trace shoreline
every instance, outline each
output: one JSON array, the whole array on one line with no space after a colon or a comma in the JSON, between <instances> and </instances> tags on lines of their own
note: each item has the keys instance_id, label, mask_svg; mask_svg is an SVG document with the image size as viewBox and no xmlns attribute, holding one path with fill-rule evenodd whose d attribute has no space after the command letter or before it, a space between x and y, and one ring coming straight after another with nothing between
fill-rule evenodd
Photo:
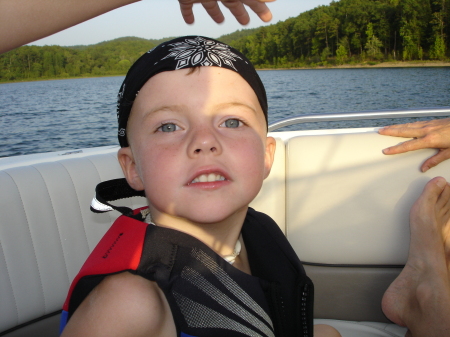
<instances>
[{"instance_id":1,"label":"shoreline","mask_svg":"<svg viewBox=\"0 0 450 337\"><path fill-rule=\"evenodd\" d=\"M4 84L15 83L33 82L40 81L44 81L63 80L80 79L93 78L114 77L124 76L124 78L126 74L118 74L114 75L103 75L87 76L67 77L44 78L30 79L25 79L9 81L0 81L0 85Z\"/></svg>"},{"instance_id":2,"label":"shoreline","mask_svg":"<svg viewBox=\"0 0 450 337\"><path fill-rule=\"evenodd\" d=\"M336 66L336 68L396 68L419 67L450 67L450 62L444 61L409 61L405 62L399 61L393 61L389 62L383 62L372 65L368 64L350 65L346 65Z\"/></svg>"},{"instance_id":3,"label":"shoreline","mask_svg":"<svg viewBox=\"0 0 450 337\"><path fill-rule=\"evenodd\" d=\"M362 68L360 69L377 68L402 68L425 67L450 67L450 61L390 61L388 62L383 62L371 64L367 63L349 64L338 65L316 66L294 67L286 68L288 67L270 68L257 68L257 70L290 70L313 69L355 69Z\"/></svg>"},{"instance_id":4,"label":"shoreline","mask_svg":"<svg viewBox=\"0 0 450 337\"><path fill-rule=\"evenodd\" d=\"M450 61L391 61L389 62L382 62L373 64L365 63L352 64L334 65L321 66L289 67L267 68L256 68L256 70L266 71L267 70L296 70L327 69L357 69L380 68L402 68L425 67L450 67ZM17 83L25 82L46 81L55 80L78 79L90 78L111 77L125 76L125 74L105 75L88 76L70 77L41 78L25 80L27 79L8 81L0 81L0 84Z\"/></svg>"}]
</instances>

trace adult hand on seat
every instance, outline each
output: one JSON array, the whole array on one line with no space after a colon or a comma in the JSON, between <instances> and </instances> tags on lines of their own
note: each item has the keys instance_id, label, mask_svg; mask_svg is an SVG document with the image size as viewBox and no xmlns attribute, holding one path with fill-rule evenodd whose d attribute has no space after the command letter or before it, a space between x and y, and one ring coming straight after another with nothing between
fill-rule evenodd
<instances>
[{"instance_id":1,"label":"adult hand on seat","mask_svg":"<svg viewBox=\"0 0 450 337\"><path fill-rule=\"evenodd\" d=\"M434 148L439 149L437 153L426 160L422 165L421 170L424 172L437 165L445 160L450 158L450 118L442 119L395 125L385 127L380 129L378 132L383 135L398 137L413 138L400 144L384 149L383 153L387 155L391 155L427 148Z\"/></svg>"},{"instance_id":2,"label":"adult hand on seat","mask_svg":"<svg viewBox=\"0 0 450 337\"><path fill-rule=\"evenodd\" d=\"M265 3L274 1L276 0L179 0L181 12L186 23L190 24L194 23L194 17L192 9L195 3L201 3L207 12L215 22L220 23L224 21L224 17L219 7L218 3L219 1L230 10L240 24L245 25L249 23L250 19L247 11L243 5L247 6L257 14L262 21L267 22L272 19L272 14L271 12Z\"/></svg>"}]
</instances>

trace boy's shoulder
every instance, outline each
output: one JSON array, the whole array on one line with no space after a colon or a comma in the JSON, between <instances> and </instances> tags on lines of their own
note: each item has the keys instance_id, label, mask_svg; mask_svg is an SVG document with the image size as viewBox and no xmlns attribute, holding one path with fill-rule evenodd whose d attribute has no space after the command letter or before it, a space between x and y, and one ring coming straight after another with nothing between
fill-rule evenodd
<instances>
[{"instance_id":1,"label":"boy's shoulder","mask_svg":"<svg viewBox=\"0 0 450 337\"><path fill-rule=\"evenodd\" d=\"M167 335L167 332L172 332L172 336L176 334L176 330L172 320L170 308L164 295L156 283L124 271L123 273L107 276L88 296L79 307L67 325L65 333L70 335L74 333L78 335L96 335L96 330L100 333L112 336L158 336Z\"/></svg>"},{"instance_id":2,"label":"boy's shoulder","mask_svg":"<svg viewBox=\"0 0 450 337\"><path fill-rule=\"evenodd\" d=\"M255 235L261 238L261 236L267 237L267 234L272 239L283 244L287 243L287 239L282 231L275 221L268 215L262 212L257 211L249 206L243 229L243 233L250 232Z\"/></svg>"},{"instance_id":3,"label":"boy's shoulder","mask_svg":"<svg viewBox=\"0 0 450 337\"><path fill-rule=\"evenodd\" d=\"M249 256L253 255L253 261L264 261L261 266L265 270L270 270L276 265L284 261L289 266L293 266L299 274L305 274L303 267L297 255L285 235L280 228L272 218L266 214L255 210L249 207L247 215L242 231L245 243L249 251Z\"/></svg>"}]
</instances>

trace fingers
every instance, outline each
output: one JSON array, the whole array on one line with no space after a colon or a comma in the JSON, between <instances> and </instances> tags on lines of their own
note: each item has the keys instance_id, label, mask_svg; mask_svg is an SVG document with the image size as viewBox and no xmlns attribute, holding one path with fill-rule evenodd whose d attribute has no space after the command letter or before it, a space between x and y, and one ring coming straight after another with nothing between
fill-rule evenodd
<instances>
[{"instance_id":1,"label":"fingers","mask_svg":"<svg viewBox=\"0 0 450 337\"><path fill-rule=\"evenodd\" d=\"M194 3L201 3L207 12L216 23L221 23L225 20L218 4L219 1L234 15L240 24L245 25L250 22L250 18L244 4L257 14L262 21L267 22L272 19L272 14L265 2L272 2L277 0L179 0L180 8L184 21L189 24L194 23L193 7Z\"/></svg>"},{"instance_id":2,"label":"fingers","mask_svg":"<svg viewBox=\"0 0 450 337\"><path fill-rule=\"evenodd\" d=\"M435 155L427 159L423 164L421 168L422 172L425 172L431 168L446 160L450 158L450 149L442 149L444 150L439 150L439 152Z\"/></svg>"},{"instance_id":3,"label":"fingers","mask_svg":"<svg viewBox=\"0 0 450 337\"><path fill-rule=\"evenodd\" d=\"M444 133L450 128L450 117L445 119L439 119L427 121L422 121L411 123L402 124L386 126L378 130L380 134L385 135L400 137L420 137L434 132L439 134Z\"/></svg>"},{"instance_id":4,"label":"fingers","mask_svg":"<svg viewBox=\"0 0 450 337\"><path fill-rule=\"evenodd\" d=\"M255 12L262 21L267 22L271 21L272 17L272 14L265 2L272 2L276 0L243 0L243 3L249 7L254 12Z\"/></svg>"},{"instance_id":5,"label":"fingers","mask_svg":"<svg viewBox=\"0 0 450 337\"><path fill-rule=\"evenodd\" d=\"M218 4L217 1L203 1L202 4L205 9L212 19L217 23L221 23L225 20L223 13L222 13Z\"/></svg>"},{"instance_id":6,"label":"fingers","mask_svg":"<svg viewBox=\"0 0 450 337\"><path fill-rule=\"evenodd\" d=\"M179 0L180 6L180 10L184 20L187 24L193 24L194 22L194 17L192 9L193 5L193 3L180 0Z\"/></svg>"},{"instance_id":7,"label":"fingers","mask_svg":"<svg viewBox=\"0 0 450 337\"><path fill-rule=\"evenodd\" d=\"M386 155L390 155L403 153L416 150L421 149L428 147L427 143L422 138L418 139L412 139L391 147L386 148L381 151Z\"/></svg>"},{"instance_id":8,"label":"fingers","mask_svg":"<svg viewBox=\"0 0 450 337\"><path fill-rule=\"evenodd\" d=\"M401 124L391 125L383 127L382 129L388 129L405 128L418 128L423 126L424 124L430 122L428 121L419 121L417 122L407 123Z\"/></svg>"},{"instance_id":9,"label":"fingers","mask_svg":"<svg viewBox=\"0 0 450 337\"><path fill-rule=\"evenodd\" d=\"M440 119L436 120L431 120L408 123L394 125L386 126L380 129L383 132L397 132L393 130L400 129L407 130L414 129L418 129L426 127L433 127L438 126L445 125L448 123L450 123L450 119Z\"/></svg>"},{"instance_id":10,"label":"fingers","mask_svg":"<svg viewBox=\"0 0 450 337\"><path fill-rule=\"evenodd\" d=\"M426 132L422 127L422 125L414 125L414 123L410 123L412 124L407 124L395 125L382 128L378 130L378 133L383 135L408 138L420 137L425 136Z\"/></svg>"},{"instance_id":11,"label":"fingers","mask_svg":"<svg viewBox=\"0 0 450 337\"><path fill-rule=\"evenodd\" d=\"M229 0L222 0L223 5L229 9L231 13L235 16L236 19L241 25L245 25L249 23L250 19L249 15L241 1Z\"/></svg>"},{"instance_id":12,"label":"fingers","mask_svg":"<svg viewBox=\"0 0 450 337\"><path fill-rule=\"evenodd\" d=\"M221 23L225 20L223 14L220 9L217 1L215 0L192 1L186 0L179 0L181 13L186 23L190 24L194 24L195 18L193 12L193 7L194 3L200 2L203 6L212 19L217 23Z\"/></svg>"},{"instance_id":13,"label":"fingers","mask_svg":"<svg viewBox=\"0 0 450 337\"><path fill-rule=\"evenodd\" d=\"M391 147L386 148L382 150L383 154L388 155L393 155L417 150L426 148L430 148L430 142L423 138L418 139L413 139ZM422 172L425 172L431 168L450 158L450 149L448 148L446 149L441 149L434 155L430 157L422 164L421 169Z\"/></svg>"}]
</instances>

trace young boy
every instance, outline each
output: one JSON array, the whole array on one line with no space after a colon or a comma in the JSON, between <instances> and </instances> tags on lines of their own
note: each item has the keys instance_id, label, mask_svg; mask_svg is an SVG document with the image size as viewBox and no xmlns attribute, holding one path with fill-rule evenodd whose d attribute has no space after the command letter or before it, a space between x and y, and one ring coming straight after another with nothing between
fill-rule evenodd
<instances>
[{"instance_id":1,"label":"young boy","mask_svg":"<svg viewBox=\"0 0 450 337\"><path fill-rule=\"evenodd\" d=\"M88 259L72 286L65 307L68 323L62 333L66 336L312 336L313 286L292 249L276 224L267 216L247 207L259 191L272 166L275 148L275 140L267 135L267 100L264 88L254 68L242 54L225 44L203 37L182 37L162 44L142 56L131 68L121 87L118 103L119 139L121 147L118 158L126 179L103 183L97 187L97 199L91 207L101 210L115 208L126 214L116 221ZM133 212L129 209L113 207L108 201L144 193L150 207ZM332 327L320 326L315 336L341 336Z\"/></svg>"}]
</instances>

